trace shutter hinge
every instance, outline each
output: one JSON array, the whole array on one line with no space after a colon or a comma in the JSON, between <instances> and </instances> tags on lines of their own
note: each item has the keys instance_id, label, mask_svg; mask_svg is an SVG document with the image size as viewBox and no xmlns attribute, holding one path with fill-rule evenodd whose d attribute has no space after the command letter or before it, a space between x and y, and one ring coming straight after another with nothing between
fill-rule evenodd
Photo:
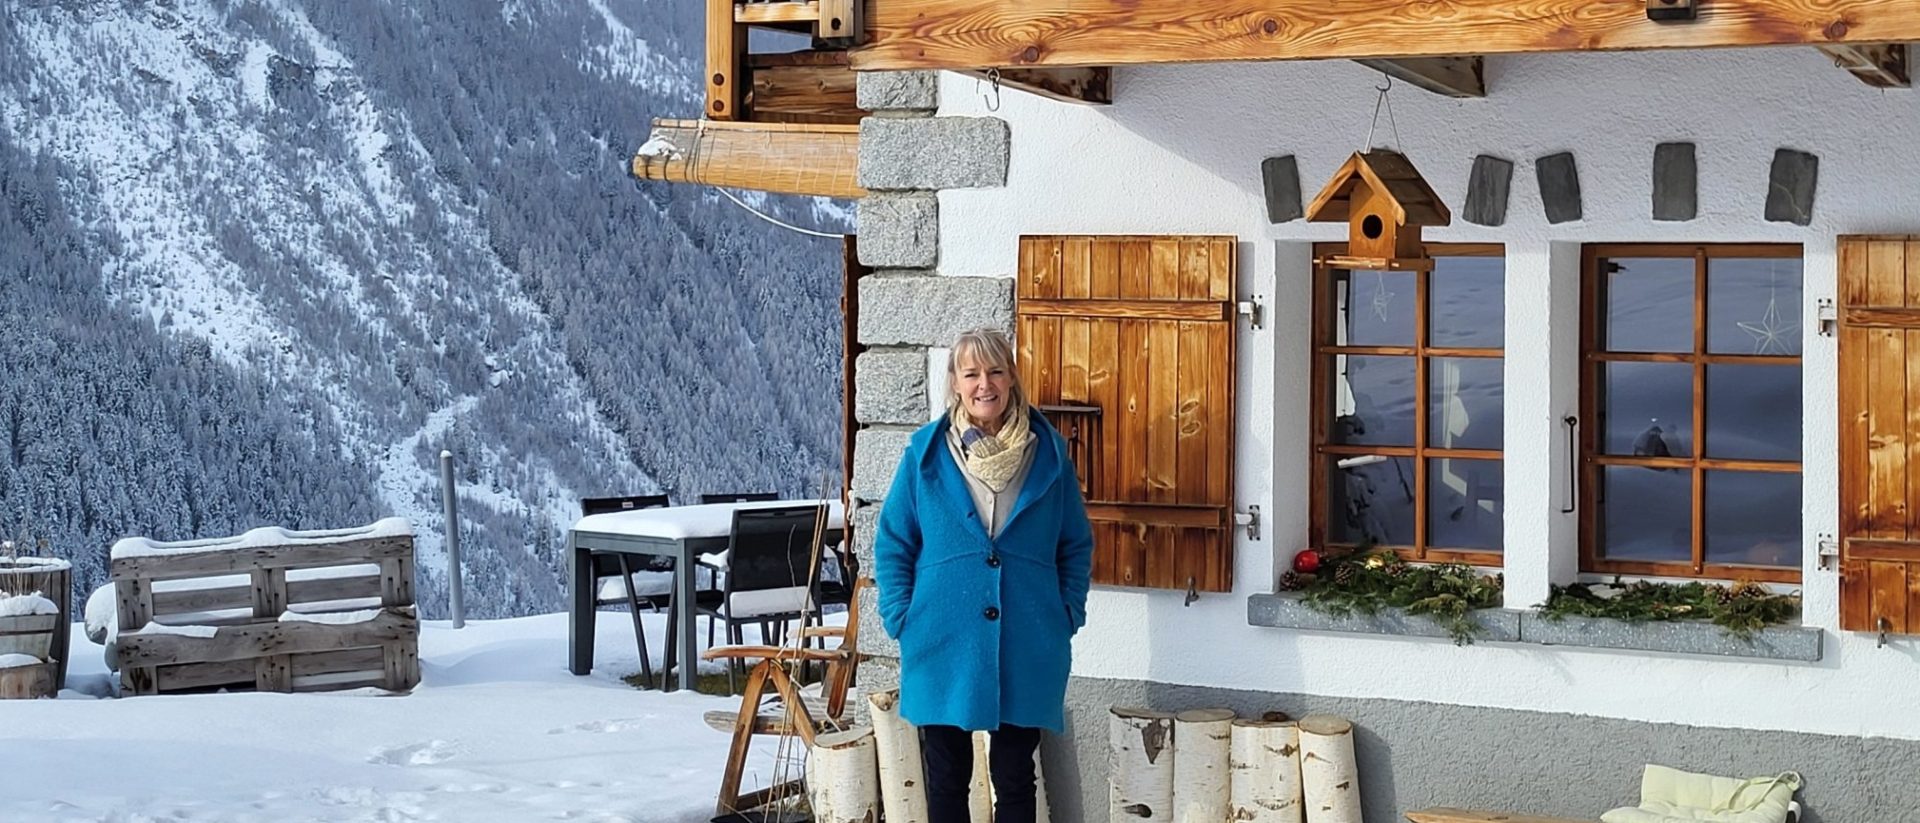
<instances>
[{"instance_id":1,"label":"shutter hinge","mask_svg":"<svg viewBox=\"0 0 1920 823\"><path fill-rule=\"evenodd\" d=\"M1817 546L1818 569L1825 571L1832 570L1840 555L1839 544L1832 534L1821 532Z\"/></svg>"},{"instance_id":2,"label":"shutter hinge","mask_svg":"<svg viewBox=\"0 0 1920 823\"><path fill-rule=\"evenodd\" d=\"M1836 314L1834 301L1830 298L1823 298L1818 301L1817 315L1818 329L1819 336L1832 337L1836 334Z\"/></svg>"},{"instance_id":3,"label":"shutter hinge","mask_svg":"<svg viewBox=\"0 0 1920 823\"><path fill-rule=\"evenodd\" d=\"M1234 519L1236 526L1244 526L1247 530L1248 540L1260 540L1260 509L1258 505L1249 505L1246 512L1235 512Z\"/></svg>"},{"instance_id":4,"label":"shutter hinge","mask_svg":"<svg viewBox=\"0 0 1920 823\"><path fill-rule=\"evenodd\" d=\"M1250 318L1250 329L1259 330L1263 328L1263 308L1261 296L1256 294L1250 299L1237 302L1237 314Z\"/></svg>"}]
</instances>

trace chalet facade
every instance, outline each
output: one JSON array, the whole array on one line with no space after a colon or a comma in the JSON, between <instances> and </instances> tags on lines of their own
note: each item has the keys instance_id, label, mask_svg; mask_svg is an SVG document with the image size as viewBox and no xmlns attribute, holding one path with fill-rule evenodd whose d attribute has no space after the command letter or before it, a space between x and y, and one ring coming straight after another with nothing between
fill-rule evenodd
<instances>
[{"instance_id":1,"label":"chalet facade","mask_svg":"<svg viewBox=\"0 0 1920 823\"><path fill-rule=\"evenodd\" d=\"M1589 817L1634 802L1645 763L1744 777L1798 771L1810 821L1905 821L1920 815L1920 697L1920 368L1920 151L1903 42L1920 39L1920 10L1894 2L1451 2L1444 17L1404 3L1050 3L871 0L853 49L825 59L858 77L820 112L768 113L763 131L812 133L754 188L861 197L849 297L854 531L869 564L872 524L910 431L939 413L947 342L971 325L1014 331L1025 381L1072 442L1099 544L1088 624L1076 639L1069 737L1045 752L1053 820L1105 817L1107 709L1113 705L1336 713L1355 721L1368 821L1438 804ZM1482 610L1476 642L1458 645L1417 617L1332 618L1304 606L1280 581L1302 549L1388 547L1412 562L1462 562L1502 576L1504 608ZM1798 620L1742 641L1709 624L1541 619L1553 586L1618 578L1761 582L1801 597ZM639 176L739 186L740 179L659 154L635 158ZM861 632L864 688L892 682L894 653L877 625ZM721 4L727 19L759 18L791 3ZM721 108L780 99L761 81ZM1404 162L1418 187L1401 187L1384 164Z\"/></svg>"}]
</instances>

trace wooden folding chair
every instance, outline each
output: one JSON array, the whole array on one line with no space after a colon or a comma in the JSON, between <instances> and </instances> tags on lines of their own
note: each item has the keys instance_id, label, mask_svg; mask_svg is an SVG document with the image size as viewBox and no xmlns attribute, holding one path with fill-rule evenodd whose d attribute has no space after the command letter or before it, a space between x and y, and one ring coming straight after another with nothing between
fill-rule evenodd
<instances>
[{"instance_id":1,"label":"wooden folding chair","mask_svg":"<svg viewBox=\"0 0 1920 823\"><path fill-rule=\"evenodd\" d=\"M756 809L780 798L800 794L802 780L790 780L744 795L738 794L753 735L796 736L809 747L818 732L844 727L846 703L860 657L857 651L859 590L873 582L863 577L854 583L854 599L844 626L815 626L803 628L801 642L810 637L840 638L841 644L832 650L803 647L725 646L710 648L703 653L704 659L755 661L747 676L738 712L710 712L705 716L708 724L733 735L716 806L716 815ZM786 666L808 662L825 663L820 699L804 698ZM777 699L764 708L759 704L770 686Z\"/></svg>"}]
</instances>

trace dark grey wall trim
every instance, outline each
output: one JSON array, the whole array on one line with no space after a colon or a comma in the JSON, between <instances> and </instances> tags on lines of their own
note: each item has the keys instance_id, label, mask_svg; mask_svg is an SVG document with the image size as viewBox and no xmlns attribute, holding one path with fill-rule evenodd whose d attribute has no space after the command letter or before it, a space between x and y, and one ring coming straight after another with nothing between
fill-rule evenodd
<instances>
[{"instance_id":1,"label":"dark grey wall trim","mask_svg":"<svg viewBox=\"0 0 1920 823\"><path fill-rule=\"evenodd\" d=\"M1607 809L1637 804L1642 768L1649 763L1726 776L1769 776L1791 769L1806 780L1799 797L1806 809L1805 823L1912 823L1920 806L1920 781L1913 780L1914 764L1920 762L1920 741L1713 728L1421 702L1255 692L1137 681L1075 678L1069 687L1067 735L1045 740L1043 755L1053 822L1106 820L1108 708L1117 705L1176 711L1197 708L1229 708L1246 717L1277 709L1296 717L1320 711L1353 720L1367 823L1398 823L1406 811L1445 805L1597 819ZM1393 677L1390 664L1381 666L1383 677Z\"/></svg>"}]
</instances>

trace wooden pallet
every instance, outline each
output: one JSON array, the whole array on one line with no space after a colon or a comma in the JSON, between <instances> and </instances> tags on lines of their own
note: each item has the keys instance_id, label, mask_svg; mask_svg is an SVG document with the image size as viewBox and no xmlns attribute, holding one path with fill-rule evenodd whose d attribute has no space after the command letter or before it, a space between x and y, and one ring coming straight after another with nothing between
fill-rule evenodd
<instances>
[{"instance_id":1,"label":"wooden pallet","mask_svg":"<svg viewBox=\"0 0 1920 823\"><path fill-rule=\"evenodd\" d=\"M124 694L144 695L227 689L291 692L326 691L368 686L406 692L419 682L418 623L413 597L413 541L411 535L386 535L361 539L300 541L286 545L223 547L220 543L113 559L110 573L116 589L119 626L115 653Z\"/></svg>"}]
</instances>

